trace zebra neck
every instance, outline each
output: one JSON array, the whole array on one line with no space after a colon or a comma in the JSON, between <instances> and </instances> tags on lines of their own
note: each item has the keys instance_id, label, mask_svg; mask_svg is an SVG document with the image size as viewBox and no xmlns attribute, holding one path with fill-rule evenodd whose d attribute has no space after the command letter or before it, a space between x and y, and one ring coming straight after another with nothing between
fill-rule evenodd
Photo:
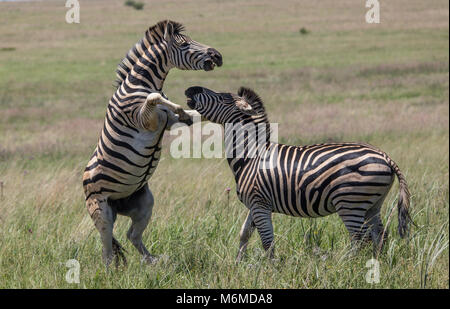
<instances>
[{"instance_id":1,"label":"zebra neck","mask_svg":"<svg viewBox=\"0 0 450 309\"><path fill-rule=\"evenodd\" d=\"M132 70L127 76L125 83L129 88L136 89L150 93L155 91L160 92L162 91L165 80L169 72L170 68L162 66L160 64L149 61L147 57L141 57L138 62L134 65Z\"/></svg>"},{"instance_id":2,"label":"zebra neck","mask_svg":"<svg viewBox=\"0 0 450 309\"><path fill-rule=\"evenodd\" d=\"M246 161L242 159L231 158L227 158L228 163L232 171L236 181L238 181L239 178L242 171L246 164Z\"/></svg>"},{"instance_id":3,"label":"zebra neck","mask_svg":"<svg viewBox=\"0 0 450 309\"><path fill-rule=\"evenodd\" d=\"M125 87L122 91L127 92L136 92L133 90L137 89L141 92L144 91L148 93L157 91L161 93L164 82L170 70L173 66L169 60L167 43L163 40L153 36L147 33L145 37L138 42L127 54L118 67L117 74L117 84Z\"/></svg>"},{"instance_id":4,"label":"zebra neck","mask_svg":"<svg viewBox=\"0 0 450 309\"><path fill-rule=\"evenodd\" d=\"M238 179L240 174L247 164L248 164L253 160L257 160L261 155L266 153L266 151L270 146L269 133L258 131L257 127L253 126L253 130L239 122L238 125L234 125L231 127L225 127L225 133L224 138L225 150L228 163L236 179ZM247 123L251 126L257 123ZM267 126L264 122L263 126Z\"/></svg>"}]
</instances>

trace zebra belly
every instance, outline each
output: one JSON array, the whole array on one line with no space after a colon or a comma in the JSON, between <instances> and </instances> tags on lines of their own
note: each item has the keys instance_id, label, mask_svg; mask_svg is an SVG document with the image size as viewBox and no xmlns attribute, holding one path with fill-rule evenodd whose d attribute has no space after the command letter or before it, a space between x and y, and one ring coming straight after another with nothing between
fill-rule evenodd
<instances>
[{"instance_id":1,"label":"zebra belly","mask_svg":"<svg viewBox=\"0 0 450 309\"><path fill-rule=\"evenodd\" d=\"M161 151L161 142L164 131L162 129L155 132L145 132L138 134L131 140L122 140L121 144L111 142L102 135L96 150L95 155L88 164L83 179L83 183L85 188L86 198L93 194L99 194L114 200L127 197L143 187L154 173L159 162Z\"/></svg>"},{"instance_id":2,"label":"zebra belly","mask_svg":"<svg viewBox=\"0 0 450 309\"><path fill-rule=\"evenodd\" d=\"M308 190L294 192L290 194L285 191L283 192L273 193L274 198L270 200L273 212L298 217L303 217L312 218L323 217L334 213L338 210L351 212L353 210L365 211L369 209L383 196L389 191L393 181L393 176L382 176L358 182L352 181L339 181L327 186L323 188L318 188L314 187ZM295 201L291 200L295 197Z\"/></svg>"},{"instance_id":3,"label":"zebra belly","mask_svg":"<svg viewBox=\"0 0 450 309\"><path fill-rule=\"evenodd\" d=\"M386 194L393 182L393 172L383 155L372 149L358 144L325 144L299 148L294 146L278 145L278 149L271 151L266 168L258 170L258 184L259 190L266 201L271 204L274 212L300 217L322 217L338 211L340 207L368 209L382 196Z\"/></svg>"},{"instance_id":4,"label":"zebra belly","mask_svg":"<svg viewBox=\"0 0 450 309\"><path fill-rule=\"evenodd\" d=\"M106 160L99 164L97 168L91 172L91 179L96 186L90 190L107 192L107 196L111 199L120 199L128 196L140 189L147 183L156 169L159 162L160 151L154 154L156 155L145 162L140 161L142 167L126 165L122 165L118 171L117 166L112 167L111 163Z\"/></svg>"}]
</instances>

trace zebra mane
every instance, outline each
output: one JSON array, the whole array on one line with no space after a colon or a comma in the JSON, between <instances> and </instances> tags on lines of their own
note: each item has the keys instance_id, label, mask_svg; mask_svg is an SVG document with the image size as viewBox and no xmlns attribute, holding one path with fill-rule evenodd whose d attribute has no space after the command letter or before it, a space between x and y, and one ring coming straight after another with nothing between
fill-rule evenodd
<instances>
[{"instance_id":1,"label":"zebra mane","mask_svg":"<svg viewBox=\"0 0 450 309\"><path fill-rule=\"evenodd\" d=\"M174 34L178 34L184 31L185 29L184 25L183 25L180 23L170 20L163 20L165 21L161 21L154 25L150 27L149 28L147 31L149 33L153 33L158 30L160 30L163 34L166 28L169 23L173 26Z\"/></svg>"},{"instance_id":2,"label":"zebra mane","mask_svg":"<svg viewBox=\"0 0 450 309\"><path fill-rule=\"evenodd\" d=\"M129 50L125 56L118 65L116 71L116 76L117 78L114 85L116 89L119 88L120 84L125 80L127 76L131 71L135 63L135 59L140 57L139 47L140 45L143 51L145 48L144 40L145 38L151 42L153 40L161 40L169 23L173 26L174 34L179 34L186 29L184 27L181 23L169 20L163 20L152 26L145 32L145 37L140 40Z\"/></svg>"},{"instance_id":3,"label":"zebra mane","mask_svg":"<svg viewBox=\"0 0 450 309\"><path fill-rule=\"evenodd\" d=\"M259 116L264 116L266 121L268 122L267 115L264 106L263 102L259 95L251 89L249 88L244 87L240 87L238 91L238 95L243 98L252 108L256 113Z\"/></svg>"}]
</instances>

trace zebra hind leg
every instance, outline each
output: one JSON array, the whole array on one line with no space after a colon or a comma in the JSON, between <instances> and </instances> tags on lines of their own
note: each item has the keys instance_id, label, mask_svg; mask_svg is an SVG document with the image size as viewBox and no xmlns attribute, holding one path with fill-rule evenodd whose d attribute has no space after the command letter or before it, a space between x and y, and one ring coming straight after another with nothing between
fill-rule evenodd
<instances>
[{"instance_id":1,"label":"zebra hind leg","mask_svg":"<svg viewBox=\"0 0 450 309\"><path fill-rule=\"evenodd\" d=\"M124 266L127 267L128 264L127 261L126 257L124 253L128 253L117 240L113 236L112 240L112 244L113 252L115 259L115 264L116 270L120 265L120 260L122 260Z\"/></svg>"},{"instance_id":2,"label":"zebra hind leg","mask_svg":"<svg viewBox=\"0 0 450 309\"><path fill-rule=\"evenodd\" d=\"M337 210L338 214L342 220L350 236L351 246L351 253L353 254L357 252L365 245L371 240L371 236L369 226L366 220L366 216L367 210L363 207L355 207L351 205L341 205Z\"/></svg>"},{"instance_id":3,"label":"zebra hind leg","mask_svg":"<svg viewBox=\"0 0 450 309\"><path fill-rule=\"evenodd\" d=\"M153 195L147 185L143 187L143 188L136 192L128 198L120 203L118 210L120 214L130 217L132 221L131 225L127 233L127 237L142 256L144 262L148 264L153 264L157 261L157 257L150 254L142 240L142 236L151 218L154 201Z\"/></svg>"},{"instance_id":4,"label":"zebra hind leg","mask_svg":"<svg viewBox=\"0 0 450 309\"><path fill-rule=\"evenodd\" d=\"M373 217L370 222L371 228L371 234L373 245L373 252L374 256L379 256L379 255L383 250L384 245L387 240L388 236L388 231L385 231L379 215L378 215L374 217Z\"/></svg>"},{"instance_id":5,"label":"zebra hind leg","mask_svg":"<svg viewBox=\"0 0 450 309\"><path fill-rule=\"evenodd\" d=\"M255 226L250 210L245 221L240 231L240 244L238 253L236 259L236 264L238 264L245 256L246 249L248 244L248 242L255 228Z\"/></svg>"},{"instance_id":6,"label":"zebra hind leg","mask_svg":"<svg viewBox=\"0 0 450 309\"><path fill-rule=\"evenodd\" d=\"M106 198L91 198L86 201L86 206L89 213L96 227L100 234L103 247L102 250L102 257L103 261L108 268L112 260L114 255L113 246L113 237L112 233L113 231L114 215L113 211L107 202Z\"/></svg>"},{"instance_id":7,"label":"zebra hind leg","mask_svg":"<svg viewBox=\"0 0 450 309\"><path fill-rule=\"evenodd\" d=\"M123 264L126 268L128 264L126 257L124 253L128 253L122 246L118 240L113 235L112 238L112 247L115 264L116 269L118 269L121 263L120 264L121 259ZM113 224L114 224L117 217L117 209L115 204L114 201L108 201L108 205L111 207L113 215Z\"/></svg>"},{"instance_id":8,"label":"zebra hind leg","mask_svg":"<svg viewBox=\"0 0 450 309\"><path fill-rule=\"evenodd\" d=\"M382 205L384 201L384 197L377 201L376 204L370 209L369 209L366 215L366 220L370 228L371 237L373 245L373 254L377 257L382 251L385 243L388 237L388 231L384 229L380 216L380 210Z\"/></svg>"}]
</instances>

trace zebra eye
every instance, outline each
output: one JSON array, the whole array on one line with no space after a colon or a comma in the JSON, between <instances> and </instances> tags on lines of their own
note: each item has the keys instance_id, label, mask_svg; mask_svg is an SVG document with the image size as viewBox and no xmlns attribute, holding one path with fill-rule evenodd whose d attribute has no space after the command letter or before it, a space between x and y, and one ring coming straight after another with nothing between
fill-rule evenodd
<instances>
[{"instance_id":1,"label":"zebra eye","mask_svg":"<svg viewBox=\"0 0 450 309\"><path fill-rule=\"evenodd\" d=\"M179 46L184 47L188 47L189 45L189 43L188 42L184 42Z\"/></svg>"}]
</instances>

